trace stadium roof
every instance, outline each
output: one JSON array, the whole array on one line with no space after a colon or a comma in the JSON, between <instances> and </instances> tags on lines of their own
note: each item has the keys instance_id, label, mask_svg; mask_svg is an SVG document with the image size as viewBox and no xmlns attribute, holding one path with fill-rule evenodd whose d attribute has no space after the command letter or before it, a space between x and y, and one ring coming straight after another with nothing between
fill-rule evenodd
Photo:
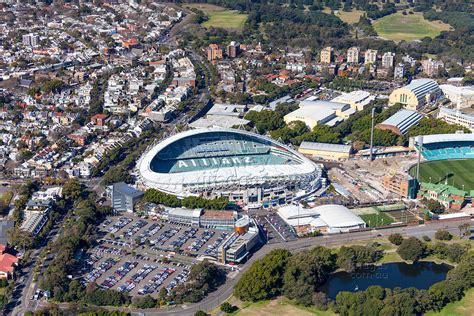
<instances>
[{"instance_id":1,"label":"stadium roof","mask_svg":"<svg viewBox=\"0 0 474 316\"><path fill-rule=\"evenodd\" d=\"M424 98L426 94L431 92L434 91L439 90L439 86L438 85L434 80L430 79L422 78L424 79L418 79L412 80L410 84L409 84L402 88L404 88L412 91L418 99Z\"/></svg>"},{"instance_id":2,"label":"stadium roof","mask_svg":"<svg viewBox=\"0 0 474 316\"><path fill-rule=\"evenodd\" d=\"M321 169L310 160L294 150L267 137L242 130L218 128L190 130L171 136L152 148L142 156L138 164L140 180L145 186L155 188L165 192L181 196L197 195L197 191L216 189L223 190L230 190L234 187L269 185L280 185L284 183L297 183L301 187L305 184L309 187L321 177Z\"/></svg>"},{"instance_id":3,"label":"stadium roof","mask_svg":"<svg viewBox=\"0 0 474 316\"><path fill-rule=\"evenodd\" d=\"M439 143L454 142L474 142L474 134L462 133L456 133L452 134L441 134L427 135L423 135L421 136L423 140L423 144ZM418 144L418 140L420 136L416 136L418 137L414 137L416 144Z\"/></svg>"},{"instance_id":4,"label":"stadium roof","mask_svg":"<svg viewBox=\"0 0 474 316\"><path fill-rule=\"evenodd\" d=\"M315 142L303 141L300 146L299 149L314 150L329 151L333 152L350 153L351 149L353 148L349 145L333 144L327 143L323 143Z\"/></svg>"},{"instance_id":5,"label":"stadium roof","mask_svg":"<svg viewBox=\"0 0 474 316\"><path fill-rule=\"evenodd\" d=\"M405 134L411 126L415 125L422 119L422 115L415 111L408 110L404 109L401 109L393 115L381 123L381 125L385 125L392 126L398 129L401 134Z\"/></svg>"}]
</instances>

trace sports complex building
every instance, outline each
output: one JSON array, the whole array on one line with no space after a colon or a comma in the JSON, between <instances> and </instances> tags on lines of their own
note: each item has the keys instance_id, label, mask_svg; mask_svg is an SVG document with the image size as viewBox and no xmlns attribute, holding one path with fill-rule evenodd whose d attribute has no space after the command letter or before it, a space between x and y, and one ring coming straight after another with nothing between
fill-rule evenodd
<instances>
[{"instance_id":1,"label":"sports complex building","mask_svg":"<svg viewBox=\"0 0 474 316\"><path fill-rule=\"evenodd\" d=\"M224 196L238 203L273 204L282 204L297 198L303 197L319 189L321 185L321 169L313 162L294 150L267 137L241 130L217 128L200 129L190 130L168 137L143 155L138 164L140 184L148 188L153 188L179 197L194 196L202 196L212 198Z\"/></svg>"}]
</instances>

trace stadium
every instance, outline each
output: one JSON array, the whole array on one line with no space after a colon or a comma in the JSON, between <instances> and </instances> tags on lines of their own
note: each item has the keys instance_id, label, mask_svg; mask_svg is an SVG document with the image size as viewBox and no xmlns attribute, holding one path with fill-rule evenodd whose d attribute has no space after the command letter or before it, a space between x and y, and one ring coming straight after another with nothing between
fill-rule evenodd
<instances>
[{"instance_id":1,"label":"stadium","mask_svg":"<svg viewBox=\"0 0 474 316\"><path fill-rule=\"evenodd\" d=\"M446 183L464 190L474 190L474 158L474 134L437 134L433 135L420 136L410 139L410 144L418 150L425 161L420 166L420 182ZM415 177L416 175L416 165L410 169L410 174Z\"/></svg>"},{"instance_id":2,"label":"stadium","mask_svg":"<svg viewBox=\"0 0 474 316\"><path fill-rule=\"evenodd\" d=\"M319 189L321 185L321 169L311 161L292 149L264 136L240 130L216 128L190 130L171 136L152 148L142 156L138 164L140 183L147 188L153 188L179 197L194 196L201 196L212 198L224 196L237 203L265 205L272 204L282 204L307 195Z\"/></svg>"}]
</instances>

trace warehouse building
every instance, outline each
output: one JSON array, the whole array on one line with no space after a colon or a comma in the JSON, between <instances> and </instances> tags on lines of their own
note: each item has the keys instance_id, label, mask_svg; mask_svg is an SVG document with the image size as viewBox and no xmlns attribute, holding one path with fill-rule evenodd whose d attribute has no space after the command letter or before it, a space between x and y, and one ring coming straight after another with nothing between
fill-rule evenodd
<instances>
[{"instance_id":1,"label":"warehouse building","mask_svg":"<svg viewBox=\"0 0 474 316\"><path fill-rule=\"evenodd\" d=\"M351 157L352 151L352 147L349 145L345 145L325 143L311 142L307 141L303 141L298 149L299 152L305 155L308 155L313 157L317 157L325 159L334 159L332 160L347 159Z\"/></svg>"},{"instance_id":2,"label":"warehouse building","mask_svg":"<svg viewBox=\"0 0 474 316\"><path fill-rule=\"evenodd\" d=\"M415 111L408 110L402 109L381 123L377 125L377 129L384 130L389 130L396 134L401 135L406 134L409 128L419 123L422 118L422 115Z\"/></svg>"},{"instance_id":3,"label":"warehouse building","mask_svg":"<svg viewBox=\"0 0 474 316\"><path fill-rule=\"evenodd\" d=\"M389 105L394 105L400 103L404 105L404 107L410 110L419 110L430 103L440 98L443 94L437 83L431 79L418 79L410 81L411 83L401 88L395 90L390 94L389 99Z\"/></svg>"},{"instance_id":4,"label":"warehouse building","mask_svg":"<svg viewBox=\"0 0 474 316\"><path fill-rule=\"evenodd\" d=\"M323 205L312 208L305 208L301 205L296 205L293 204L281 207L278 211L278 215L288 224L300 232L311 232L318 231L331 234L334 233L349 232L350 230L364 228L366 227L366 223L358 216L345 207L345 206L333 204Z\"/></svg>"}]
</instances>

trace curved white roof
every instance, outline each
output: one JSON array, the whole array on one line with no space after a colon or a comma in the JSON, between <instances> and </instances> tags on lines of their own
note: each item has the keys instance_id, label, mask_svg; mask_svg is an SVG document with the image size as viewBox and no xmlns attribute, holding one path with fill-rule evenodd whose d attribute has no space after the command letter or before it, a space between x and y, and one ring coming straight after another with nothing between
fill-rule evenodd
<instances>
[{"instance_id":1,"label":"curved white roof","mask_svg":"<svg viewBox=\"0 0 474 316\"><path fill-rule=\"evenodd\" d=\"M442 134L426 135L418 136L414 138L417 145L420 137L424 138L423 139L423 144L437 143L446 142L461 142L459 141L470 142L470 141L474 142L474 134L462 133L456 133L452 134Z\"/></svg>"},{"instance_id":2,"label":"curved white roof","mask_svg":"<svg viewBox=\"0 0 474 316\"><path fill-rule=\"evenodd\" d=\"M315 212L319 213L321 219L328 224L329 227L336 228L350 227L360 225L365 225L365 222L357 215L344 206L342 205L329 204L327 205L322 205L314 208Z\"/></svg>"},{"instance_id":3,"label":"curved white roof","mask_svg":"<svg viewBox=\"0 0 474 316\"><path fill-rule=\"evenodd\" d=\"M197 190L213 188L231 189L231 186L239 186L260 185L266 183L270 183L281 184L287 181L305 181L309 182L320 178L321 174L321 170L311 161L292 149L269 138L264 136L240 130L220 128L207 128L203 129L190 130L177 134L166 139L154 147L143 156L139 162L138 169L142 180L146 186L158 189L162 191L180 196L188 196L193 188ZM177 141L187 137L211 132L227 132L246 135L267 141L276 147L282 148L298 159L302 163L296 164L254 165L249 165L222 167L213 169L195 170L177 173L162 173L156 172L151 169L151 163L153 159L161 150Z\"/></svg>"}]
</instances>

